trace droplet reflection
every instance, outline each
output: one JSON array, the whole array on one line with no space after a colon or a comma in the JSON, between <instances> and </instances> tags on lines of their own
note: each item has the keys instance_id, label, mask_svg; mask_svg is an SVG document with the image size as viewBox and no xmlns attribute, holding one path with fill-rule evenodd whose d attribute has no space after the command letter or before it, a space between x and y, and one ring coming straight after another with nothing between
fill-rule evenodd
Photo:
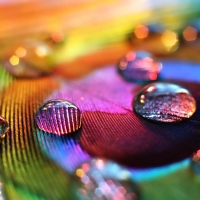
<instances>
[{"instance_id":1,"label":"droplet reflection","mask_svg":"<svg viewBox=\"0 0 200 200\"><path fill-rule=\"evenodd\" d=\"M133 106L136 113L137 113L143 117L154 121L163 122L177 122L181 121L185 118L189 118L193 115L196 110L196 102L189 92L189 91L177 85L169 83L153 83L146 86L141 90L139 92L136 97L135 97Z\"/></svg>"},{"instance_id":2,"label":"droplet reflection","mask_svg":"<svg viewBox=\"0 0 200 200\"><path fill-rule=\"evenodd\" d=\"M44 103L38 110L35 119L37 124L40 129L44 131L49 133L53 133L58 135L62 135L68 133L74 132L80 128L81 124L81 113L77 106L76 106L72 103L66 100L60 100L56 99L54 100L50 100Z\"/></svg>"},{"instance_id":3,"label":"droplet reflection","mask_svg":"<svg viewBox=\"0 0 200 200\"><path fill-rule=\"evenodd\" d=\"M132 51L132 52L127 53L125 57L121 59L118 68L119 73L123 76L123 78L129 81L139 81L137 82L146 81L154 81L158 79L158 76L160 71L162 67L161 63L157 62L152 56L150 53L143 51L135 51L137 52Z\"/></svg>"}]
</instances>

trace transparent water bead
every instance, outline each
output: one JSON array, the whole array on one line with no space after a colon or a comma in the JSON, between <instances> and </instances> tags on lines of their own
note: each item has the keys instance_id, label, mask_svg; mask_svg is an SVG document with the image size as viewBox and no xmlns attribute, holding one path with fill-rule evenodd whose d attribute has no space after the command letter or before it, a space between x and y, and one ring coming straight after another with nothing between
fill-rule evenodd
<instances>
[{"instance_id":1,"label":"transparent water bead","mask_svg":"<svg viewBox=\"0 0 200 200\"><path fill-rule=\"evenodd\" d=\"M123 76L123 78L129 81L154 81L158 79L159 72L161 71L162 65L162 64L156 61L150 53L143 51L135 51L137 52L132 51L132 52L127 53L125 57L121 59L120 63L119 61L118 69L119 73Z\"/></svg>"},{"instance_id":2,"label":"transparent water bead","mask_svg":"<svg viewBox=\"0 0 200 200\"><path fill-rule=\"evenodd\" d=\"M143 117L154 121L163 122L177 122L181 121L185 118L189 118L193 115L196 110L196 102L189 92L189 91L178 85L173 84L169 83L163 83L157 82L159 83L153 83L146 86L142 89L141 89L137 95L134 100L133 105L135 112L142 116Z\"/></svg>"},{"instance_id":3,"label":"transparent water bead","mask_svg":"<svg viewBox=\"0 0 200 200\"><path fill-rule=\"evenodd\" d=\"M6 134L9 130L9 125L7 121L2 117L0 117L0 138L4 138Z\"/></svg>"},{"instance_id":4,"label":"transparent water bead","mask_svg":"<svg viewBox=\"0 0 200 200\"><path fill-rule=\"evenodd\" d=\"M116 164L116 163L100 159L94 159L89 162L83 163L80 168L76 169L76 175L82 184L77 190L77 192L82 198L80 199L87 199L110 200L117 199L122 200L135 200L139 199L139 191L137 185L131 181L130 175L130 171L128 174L128 171Z\"/></svg>"},{"instance_id":5,"label":"transparent water bead","mask_svg":"<svg viewBox=\"0 0 200 200\"><path fill-rule=\"evenodd\" d=\"M23 41L21 44L9 49L8 52L5 52L4 58L2 62L3 65L8 72L13 76L19 78L33 78L38 77L44 74L50 73L52 71L51 60L52 54L52 50L48 45L43 42L38 41L34 40L26 40L28 41Z\"/></svg>"},{"instance_id":6,"label":"transparent water bead","mask_svg":"<svg viewBox=\"0 0 200 200\"><path fill-rule=\"evenodd\" d=\"M69 133L74 132L80 128L81 126L81 113L77 106L70 102L71 101L64 100L60 100L56 99L54 100L50 100L44 103L37 111L35 119L37 124L39 128L40 129L44 131L49 133L53 133L59 135L61 135Z\"/></svg>"},{"instance_id":7,"label":"transparent water bead","mask_svg":"<svg viewBox=\"0 0 200 200\"><path fill-rule=\"evenodd\" d=\"M3 63L4 66L9 73L13 76L19 78L35 78L40 76L44 74L40 71L41 70L35 69L35 67L30 64L29 64L25 61L21 60L23 59L18 59L17 57L13 56L10 58L16 59L16 63L14 64L12 64L9 60L5 60Z\"/></svg>"}]
</instances>

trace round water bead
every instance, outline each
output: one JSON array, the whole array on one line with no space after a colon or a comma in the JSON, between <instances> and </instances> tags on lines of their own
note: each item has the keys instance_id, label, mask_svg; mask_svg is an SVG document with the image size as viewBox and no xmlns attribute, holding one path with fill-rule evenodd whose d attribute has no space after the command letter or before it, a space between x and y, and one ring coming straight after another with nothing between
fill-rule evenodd
<instances>
[{"instance_id":1,"label":"round water bead","mask_svg":"<svg viewBox=\"0 0 200 200\"><path fill-rule=\"evenodd\" d=\"M142 89L141 89L137 95L134 100L133 105L135 112L142 116L143 117L154 121L163 122L177 122L181 121L185 118L189 118L193 115L196 110L196 102L189 92L189 91L178 85L173 84L169 83L165 83L157 82L158 83L153 83L146 86Z\"/></svg>"},{"instance_id":2,"label":"round water bead","mask_svg":"<svg viewBox=\"0 0 200 200\"><path fill-rule=\"evenodd\" d=\"M123 76L123 78L129 81L154 81L158 79L159 72L161 71L162 65L162 64L156 61L150 53L143 51L135 51L137 52L132 51L128 53L127 53L125 57L121 59L119 63L118 68L119 73Z\"/></svg>"},{"instance_id":3,"label":"round water bead","mask_svg":"<svg viewBox=\"0 0 200 200\"><path fill-rule=\"evenodd\" d=\"M80 128L81 126L81 113L77 106L70 102L66 100L60 100L56 99L54 100L50 100L44 103L37 111L35 119L37 124L39 128L40 129L44 131L49 133L53 133L59 135L61 135L69 133L74 132Z\"/></svg>"},{"instance_id":4,"label":"round water bead","mask_svg":"<svg viewBox=\"0 0 200 200\"><path fill-rule=\"evenodd\" d=\"M12 76L19 78L33 78L38 77L44 74L46 74L52 71L52 67L50 62L52 54L52 49L46 44L42 42L33 40L29 40L21 43L21 44L14 47L10 49L5 53L3 61L3 65Z\"/></svg>"},{"instance_id":5,"label":"round water bead","mask_svg":"<svg viewBox=\"0 0 200 200\"><path fill-rule=\"evenodd\" d=\"M9 130L9 125L7 121L2 117L0 117L0 138L4 138L6 134Z\"/></svg>"}]
</instances>

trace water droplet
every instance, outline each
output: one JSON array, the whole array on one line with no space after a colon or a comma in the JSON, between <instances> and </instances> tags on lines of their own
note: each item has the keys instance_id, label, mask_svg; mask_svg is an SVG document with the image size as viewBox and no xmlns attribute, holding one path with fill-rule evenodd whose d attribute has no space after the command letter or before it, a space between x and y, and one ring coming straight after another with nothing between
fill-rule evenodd
<instances>
[{"instance_id":1,"label":"water droplet","mask_svg":"<svg viewBox=\"0 0 200 200\"><path fill-rule=\"evenodd\" d=\"M137 200L139 195L138 188L136 184L132 181L131 182L130 176L125 176L127 177L120 178L119 174L122 174L125 169L121 167L117 164L113 162L100 159L93 159L87 163L83 163L76 171L77 182L81 182L83 184L79 185L79 189L78 187L77 193L83 197L85 197L82 199L107 199L105 200L120 199L129 200L133 199Z\"/></svg>"},{"instance_id":2,"label":"water droplet","mask_svg":"<svg viewBox=\"0 0 200 200\"><path fill-rule=\"evenodd\" d=\"M123 78L129 81L154 81L158 79L158 76L160 71L162 67L161 63L157 62L150 53L143 51L139 51L135 52L134 51L127 53L125 57L120 60L118 68L119 73L123 76Z\"/></svg>"},{"instance_id":3,"label":"water droplet","mask_svg":"<svg viewBox=\"0 0 200 200\"><path fill-rule=\"evenodd\" d=\"M189 118L193 115L196 110L196 102L189 92L189 91L178 85L173 84L169 83L153 83L146 86L141 90L139 92L136 97L135 96L133 107L134 105L134 110L140 115L145 118L155 121L162 122L177 122L181 121L185 118Z\"/></svg>"},{"instance_id":4,"label":"water droplet","mask_svg":"<svg viewBox=\"0 0 200 200\"><path fill-rule=\"evenodd\" d=\"M0 117L0 138L4 138L6 134L9 130L9 125L7 121L2 117Z\"/></svg>"},{"instance_id":5,"label":"water droplet","mask_svg":"<svg viewBox=\"0 0 200 200\"><path fill-rule=\"evenodd\" d=\"M2 63L3 63L3 65L12 76L19 78L34 78L50 72L52 67L51 67L49 62L52 51L52 50L49 46L42 42L36 41L31 41L25 41L18 45L10 49L9 50L9 51L5 53L5 58Z\"/></svg>"},{"instance_id":6,"label":"water droplet","mask_svg":"<svg viewBox=\"0 0 200 200\"><path fill-rule=\"evenodd\" d=\"M44 131L49 133L53 133L59 135L61 135L69 133L74 132L80 128L81 124L81 113L77 106L70 102L66 100L50 100L46 102L38 109L35 119L37 124L40 129Z\"/></svg>"}]
</instances>

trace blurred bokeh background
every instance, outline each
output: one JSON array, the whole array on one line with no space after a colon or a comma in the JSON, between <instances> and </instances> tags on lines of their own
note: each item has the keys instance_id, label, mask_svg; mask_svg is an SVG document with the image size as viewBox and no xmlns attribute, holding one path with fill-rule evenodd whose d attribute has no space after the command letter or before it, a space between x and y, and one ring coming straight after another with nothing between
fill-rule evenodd
<instances>
[{"instance_id":1,"label":"blurred bokeh background","mask_svg":"<svg viewBox=\"0 0 200 200\"><path fill-rule=\"evenodd\" d=\"M146 0L123 1L117 0L111 0L104 2L96 0L90 1L91 0L78 1L62 0L58 2L54 1L27 1L23 0L17 1L1 1L0 12L1 25L0 34L0 53L1 58L10 57L19 47L23 47L18 50L18 56L24 57L23 48L32 48L36 49L36 55L27 58L31 64L34 60L36 67L43 66L43 71L48 71L46 65L64 64L68 65L76 65L76 61L72 64L72 61L79 57L83 60L83 66L86 61L83 57L94 52L93 62L98 62L94 65L101 65L97 51L99 51L106 63L117 59L130 48L144 49L156 55L165 55L175 51L184 43L189 44L193 43L198 38L200 29L199 14L199 1L195 0L182 2L178 0L170 0L165 2ZM195 56L191 54L185 49L184 54L185 59L199 60ZM108 51L110 54L109 58L105 58ZM45 62L43 57L49 57ZM53 52L53 55L47 56ZM41 61L37 62L38 58Z\"/></svg>"}]
</instances>

